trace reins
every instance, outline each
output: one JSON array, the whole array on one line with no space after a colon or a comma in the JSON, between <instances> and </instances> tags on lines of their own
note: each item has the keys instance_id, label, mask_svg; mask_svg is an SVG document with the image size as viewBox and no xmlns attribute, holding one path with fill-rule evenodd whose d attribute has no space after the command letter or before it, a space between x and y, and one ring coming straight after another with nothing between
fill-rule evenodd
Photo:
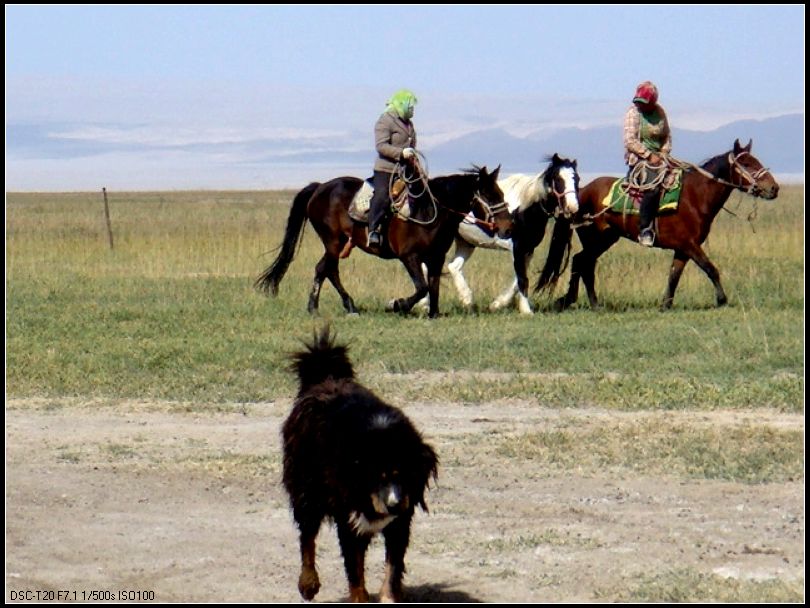
<instances>
[{"instance_id":1,"label":"reins","mask_svg":"<svg viewBox=\"0 0 810 608\"><path fill-rule=\"evenodd\" d=\"M422 153L417 151L417 156L415 160L417 173L415 177L410 179L406 175L405 166L397 163L397 172L393 173L389 182L389 194L393 201L392 191L395 175L405 183L410 196L417 199L427 193L433 206L433 217L429 220L421 220L408 216L399 215L402 220L420 225L429 225L436 221L438 214L438 206L448 211L461 216L469 223L473 223L484 227L492 231L498 227L494 221L480 219L475 217L469 218L467 212L460 212L445 205L438 201L431 191L429 185L426 159ZM476 190L473 195L473 201L478 202L487 210L488 217L493 217L507 206L506 202L502 202L492 206ZM413 194L411 190L411 184L422 183L423 190L417 194Z\"/></svg>"},{"instance_id":2,"label":"reins","mask_svg":"<svg viewBox=\"0 0 810 608\"><path fill-rule=\"evenodd\" d=\"M731 170L736 171L741 178L746 180L748 184L736 183L723 179L713 174L701 167L697 165L670 157L669 162L671 166L684 169L693 169L705 177L720 184L739 190L746 194L750 194L754 187L761 178L771 171L764 167L752 173L739 162L739 159L745 155L750 155L748 151L743 150L740 154L734 155L733 151L728 153L728 159Z\"/></svg>"},{"instance_id":3,"label":"reins","mask_svg":"<svg viewBox=\"0 0 810 608\"><path fill-rule=\"evenodd\" d=\"M727 157L731 171L735 172L748 183L736 183L719 177L699 166L689 162L680 160L670 156L665 160L670 167L688 170L693 170L710 180L749 195L761 178L771 171L767 168L763 167L752 173L739 162L740 157L751 154L744 150L736 155L731 151ZM641 159L631 170L626 181L619 186L626 192L631 188L643 191L659 187L666 177L667 172L663 171L649 184L644 183L647 171L653 167L660 169L660 165L652 165ZM572 224L573 228L594 223L592 221L610 210L610 206L605 206L598 212L594 214L582 214L583 222ZM747 219L754 231L753 222L757 215L756 197L755 196L754 208ZM732 215L738 216L724 207L721 207Z\"/></svg>"},{"instance_id":4,"label":"reins","mask_svg":"<svg viewBox=\"0 0 810 608\"><path fill-rule=\"evenodd\" d=\"M414 162L416 170L416 176L412 178L407 177L406 167L398 162L396 172L391 174L389 182L389 196L394 200L393 192L392 192L395 176L402 180L406 185L406 190L411 198L418 198L427 193L433 206L433 217L429 220L419 220L410 216L406 217L399 214L402 219L420 225L428 225L433 223L436 219L438 215L438 202L430 190L428 182L426 164L420 161L420 157L424 160L424 156L417 151L417 156ZM421 183L423 190L417 194L413 194L411 190L411 184Z\"/></svg>"}]
</instances>

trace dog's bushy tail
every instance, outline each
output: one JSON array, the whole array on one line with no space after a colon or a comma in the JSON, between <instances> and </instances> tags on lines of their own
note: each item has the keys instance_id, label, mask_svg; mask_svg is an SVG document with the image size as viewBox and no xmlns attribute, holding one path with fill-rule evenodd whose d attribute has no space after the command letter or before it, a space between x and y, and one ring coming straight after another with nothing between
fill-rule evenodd
<instances>
[{"instance_id":1,"label":"dog's bushy tail","mask_svg":"<svg viewBox=\"0 0 810 608\"><path fill-rule=\"evenodd\" d=\"M353 367L348 357L348 348L344 345L337 345L333 342L335 338L328 325L319 331L314 332L312 344L305 344L306 350L293 354L293 367L299 376L301 392L321 383L330 377L335 380L344 379L354 379L355 375Z\"/></svg>"}]
</instances>

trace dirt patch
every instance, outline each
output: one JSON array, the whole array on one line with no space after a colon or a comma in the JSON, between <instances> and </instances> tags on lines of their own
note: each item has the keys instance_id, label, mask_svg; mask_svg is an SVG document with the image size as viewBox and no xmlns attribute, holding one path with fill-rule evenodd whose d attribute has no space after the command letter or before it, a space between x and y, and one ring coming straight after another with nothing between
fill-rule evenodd
<instances>
[{"instance_id":1,"label":"dirt patch","mask_svg":"<svg viewBox=\"0 0 810 608\"><path fill-rule=\"evenodd\" d=\"M197 409L162 403L10 400L6 406L6 600L23 591L66 591L73 600L93 591L115 594L124 591L154 592L156 602L297 602L298 540L280 480L280 425L289 410L290 401ZM589 409L548 410L519 400L475 405L418 402L404 408L441 457L439 484L427 495L431 513L416 515L407 561L406 599L438 602L586 602L615 600L617 589L630 580L678 569L748 580L804 581L804 481L759 485L636 475L632 472L543 471L536 462L478 448L492 437L531 432L559 424L599 425L611 421L669 417L681 424L767 426L784 429L804 429L804 416L761 412L657 413L619 413ZM320 601L345 601L346 586L334 531L325 525L319 538ZM375 540L366 563L369 588L375 598L383 576L383 545Z\"/></svg>"}]
</instances>

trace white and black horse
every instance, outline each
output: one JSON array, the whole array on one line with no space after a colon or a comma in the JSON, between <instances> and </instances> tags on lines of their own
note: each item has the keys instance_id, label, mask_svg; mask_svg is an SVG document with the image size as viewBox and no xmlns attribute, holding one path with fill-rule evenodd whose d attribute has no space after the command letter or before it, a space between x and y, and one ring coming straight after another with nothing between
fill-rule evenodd
<instances>
[{"instance_id":1,"label":"white and black horse","mask_svg":"<svg viewBox=\"0 0 810 608\"><path fill-rule=\"evenodd\" d=\"M490 310L497 310L509 304L514 297L520 313L533 314L528 297L528 282L527 271L534 251L543 239L549 218L561 216L567 218L578 212L579 178L576 161L564 158L555 153L548 160L550 164L542 173L535 175L516 174L497 181L514 221L511 238L503 239L485 230L475 223L461 223L455 242L455 250L447 266L464 307L471 308L474 296L461 270L477 247L512 251L515 278L511 285L491 303ZM539 284L544 284L555 278L542 276ZM568 228L560 238L569 238Z\"/></svg>"}]
</instances>

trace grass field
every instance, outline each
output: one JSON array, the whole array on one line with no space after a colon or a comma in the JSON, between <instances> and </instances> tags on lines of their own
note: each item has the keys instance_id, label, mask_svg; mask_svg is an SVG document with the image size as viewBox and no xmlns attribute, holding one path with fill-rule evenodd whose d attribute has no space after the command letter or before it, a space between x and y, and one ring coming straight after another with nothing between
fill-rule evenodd
<instances>
[{"instance_id":1,"label":"grass field","mask_svg":"<svg viewBox=\"0 0 810 608\"><path fill-rule=\"evenodd\" d=\"M550 313L548 299L534 302L542 312L526 319L512 311L492 314L485 307L510 281L510 262L507 254L480 250L465 269L475 294L478 313L464 313L448 280L442 282L441 319L432 323L416 313L407 318L383 312L386 301L413 291L399 262L379 260L356 250L342 265L342 278L363 313L359 318L346 317L335 291L327 283L322 294L321 318L313 319L305 312L314 266L323 249L310 227L276 299L262 297L251 288L255 276L273 260L285 223L292 192L216 192L110 193L114 249L108 247L101 193L7 195L6 268L7 304L7 393L14 396L83 395L217 401L258 401L294 391L285 357L322 322L331 321L341 339L350 343L362 376L371 386L412 396L471 402L502 397L529 397L555 406L585 403L612 408L772 408L795 412L803 409L804 216L802 187L785 187L775 203L758 202L758 216L751 225L743 219L753 210L753 199L733 195L727 206L737 215L720 213L705 249L720 269L731 305L716 310L711 282L691 263L686 269L671 312L657 311L672 253L645 250L622 240L599 261L596 285L605 309L592 313L585 304L563 314ZM402 384L392 373L474 371L475 382L458 382L452 375ZM534 264L545 257L542 245Z\"/></svg>"}]
</instances>

